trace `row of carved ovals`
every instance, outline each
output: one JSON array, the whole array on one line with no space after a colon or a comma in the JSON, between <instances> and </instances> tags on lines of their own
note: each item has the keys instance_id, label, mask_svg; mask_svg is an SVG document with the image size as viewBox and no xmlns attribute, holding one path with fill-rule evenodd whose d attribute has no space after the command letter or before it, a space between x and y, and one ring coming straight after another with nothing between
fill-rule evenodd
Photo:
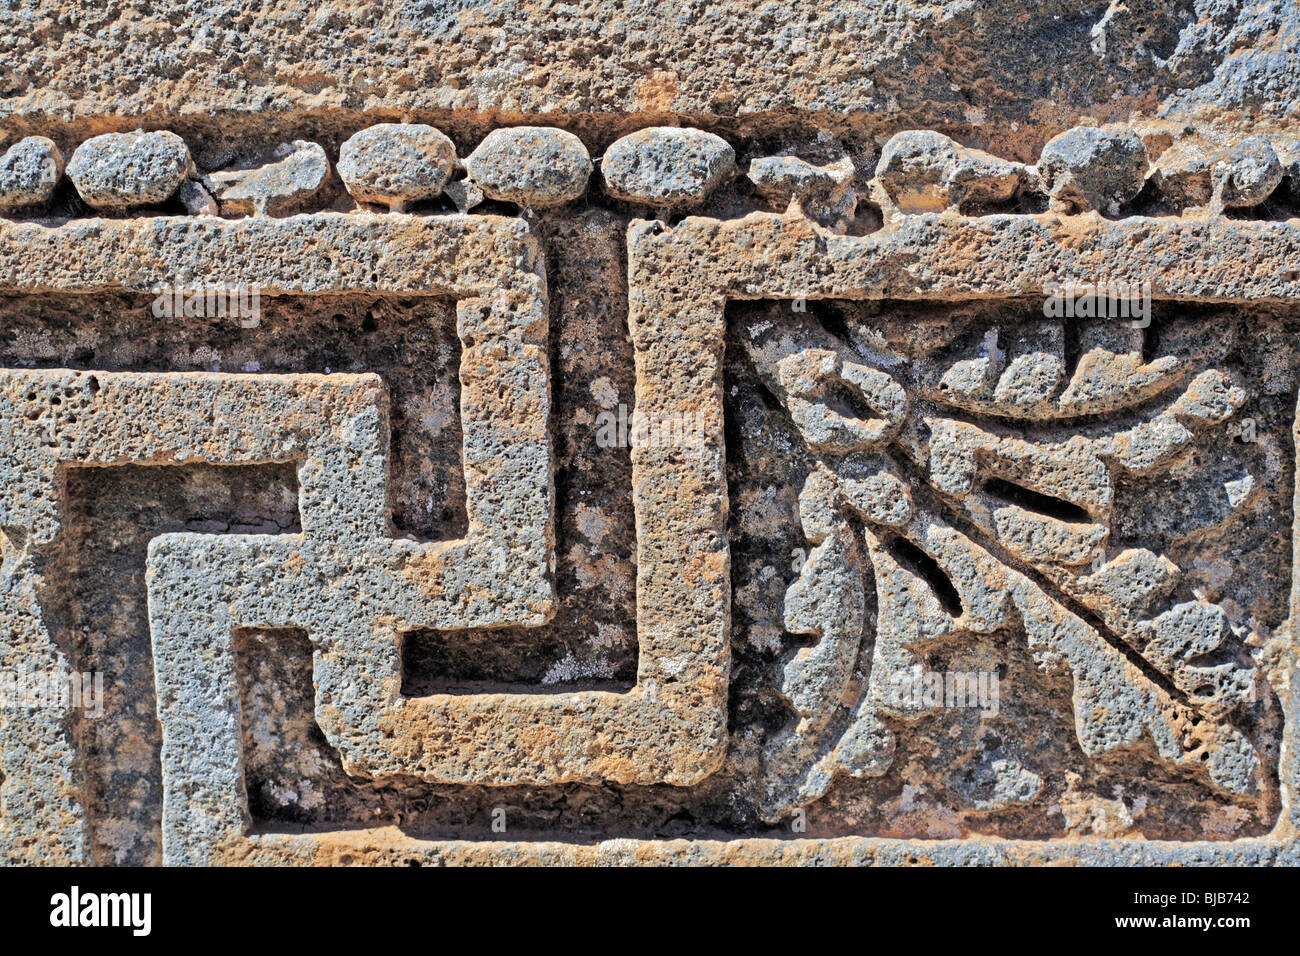
<instances>
[{"instance_id":1,"label":"row of carved ovals","mask_svg":"<svg viewBox=\"0 0 1300 956\"><path fill-rule=\"evenodd\" d=\"M1049 140L1035 165L1009 161L963 145L936 131L910 130L897 133L884 143L869 190L888 216L952 210L966 213L1006 207L1024 194L1038 195L1050 210L1065 214L1092 211L1121 216L1149 184L1173 212L1257 207L1281 190L1294 203L1300 195L1300 140L1254 135L1226 146L1191 137L1175 141L1152 160L1141 136L1125 127L1078 126ZM19 213L47 205L64 174L89 208L110 214L178 199L191 214L281 214L301 210L328 178L331 164L322 145L302 140L282 144L269 161L253 167L199 173L183 138L169 131L100 134L79 144L66 164L58 146L48 138L32 135L16 142L0 158L0 213ZM464 212L489 199L535 208L563 205L585 195L595 164L579 137L560 128L525 126L495 129L462 161L452 140L432 125L386 122L358 131L341 145L335 166L347 190L358 202L400 211L410 204L447 196ZM603 189L612 199L660 210L694 209L736 172L736 150L722 137L699 129L661 126L639 130L614 141L600 159ZM757 193L774 202L797 201L804 211L828 225L844 224L856 207L855 166L847 154L822 145L815 160L797 150L751 160L747 173Z\"/></svg>"}]
</instances>

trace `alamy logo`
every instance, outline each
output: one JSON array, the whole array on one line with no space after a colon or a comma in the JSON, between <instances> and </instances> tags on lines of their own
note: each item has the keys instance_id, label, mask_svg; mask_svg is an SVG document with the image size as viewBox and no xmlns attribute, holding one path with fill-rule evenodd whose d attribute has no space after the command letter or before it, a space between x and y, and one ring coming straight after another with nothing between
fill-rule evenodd
<instances>
[{"instance_id":1,"label":"alamy logo","mask_svg":"<svg viewBox=\"0 0 1300 956\"><path fill-rule=\"evenodd\" d=\"M701 413L684 412L678 415L662 416L648 416L639 411L628 412L627 405L619 404L616 410L601 411L596 417L596 445L602 449L611 447L652 448L701 447L706 441L705 420Z\"/></svg>"},{"instance_id":2,"label":"alamy logo","mask_svg":"<svg viewBox=\"0 0 1300 956\"><path fill-rule=\"evenodd\" d=\"M1044 317L1053 318L1089 318L1128 319L1131 328L1149 328L1151 321L1151 283L1127 281L1084 281L1068 280L1064 283L1045 282L1043 288L1046 295L1043 306Z\"/></svg>"},{"instance_id":3,"label":"alamy logo","mask_svg":"<svg viewBox=\"0 0 1300 956\"><path fill-rule=\"evenodd\" d=\"M104 675L100 672L33 671L22 668L0 670L0 711L42 708L79 708L89 719L102 717L104 710Z\"/></svg>"},{"instance_id":4,"label":"alamy logo","mask_svg":"<svg viewBox=\"0 0 1300 956\"><path fill-rule=\"evenodd\" d=\"M1000 709L1000 677L997 671L953 672L924 671L919 664L909 671L892 674L890 691L894 705L919 709L943 708L965 708L979 710L983 717L996 717Z\"/></svg>"},{"instance_id":5,"label":"alamy logo","mask_svg":"<svg viewBox=\"0 0 1300 956\"><path fill-rule=\"evenodd\" d=\"M236 285L210 285L186 288L180 287L157 289L152 306L153 316L160 318L231 318L239 320L241 328L254 328L260 324L260 309L261 287L255 284L250 286Z\"/></svg>"},{"instance_id":6,"label":"alamy logo","mask_svg":"<svg viewBox=\"0 0 1300 956\"><path fill-rule=\"evenodd\" d=\"M50 924L57 928L102 927L130 927L136 937L148 936L151 931L151 893L82 893L75 884L68 893L59 893L51 896Z\"/></svg>"}]
</instances>

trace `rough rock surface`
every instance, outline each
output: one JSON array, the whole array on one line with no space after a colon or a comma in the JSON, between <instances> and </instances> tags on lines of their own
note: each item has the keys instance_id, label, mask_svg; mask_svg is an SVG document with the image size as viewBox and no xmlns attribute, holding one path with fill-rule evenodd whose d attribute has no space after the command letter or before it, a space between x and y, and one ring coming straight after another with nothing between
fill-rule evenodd
<instances>
[{"instance_id":1,"label":"rough rock surface","mask_svg":"<svg viewBox=\"0 0 1300 956\"><path fill-rule=\"evenodd\" d=\"M91 138L76 148L67 166L67 174L83 201L96 210L114 211L142 205L162 203L173 195L184 180L195 171L186 142L175 133L160 131L147 133L109 133Z\"/></svg>"},{"instance_id":2,"label":"rough rock surface","mask_svg":"<svg viewBox=\"0 0 1300 956\"><path fill-rule=\"evenodd\" d=\"M194 179L187 179L182 183L177 192L177 197L190 215L218 215L220 211L219 204L202 182Z\"/></svg>"},{"instance_id":3,"label":"rough rock surface","mask_svg":"<svg viewBox=\"0 0 1300 956\"><path fill-rule=\"evenodd\" d=\"M1119 208L1134 199L1142 189L1149 169L1147 150L1140 137L1130 130L1108 130L1089 127L1077 127L1052 138L1044 147L1038 165L1054 209L1065 211L1083 211L1094 210L1110 215L1118 214Z\"/></svg>"},{"instance_id":4,"label":"rough rock surface","mask_svg":"<svg viewBox=\"0 0 1300 956\"><path fill-rule=\"evenodd\" d=\"M877 179L893 207L904 213L939 211L947 208L958 209L1003 203L1012 198L1024 177L1024 167L959 145L947 137L933 131L905 131L894 136L883 146L876 171Z\"/></svg>"},{"instance_id":5,"label":"rough rock surface","mask_svg":"<svg viewBox=\"0 0 1300 956\"><path fill-rule=\"evenodd\" d=\"M593 167L586 148L578 137L561 129L538 127L517 127L492 131L465 161L468 176L489 198L517 203L531 207L560 205L584 194Z\"/></svg>"},{"instance_id":6,"label":"rough rock surface","mask_svg":"<svg viewBox=\"0 0 1300 956\"><path fill-rule=\"evenodd\" d=\"M63 157L56 144L47 137L26 137L13 145L0 156L0 211L11 211L47 203L52 195L64 171Z\"/></svg>"},{"instance_id":7,"label":"rough rock surface","mask_svg":"<svg viewBox=\"0 0 1300 956\"><path fill-rule=\"evenodd\" d=\"M1295 473L1300 422L1300 37L1291 3L964 4L522 4L492 1L391 6L237 4L219 19L191 5L158 12L37 3L0 11L0 143L41 169L39 200L0 207L0 863L109 864L1300 864L1300 684ZM66 177L26 159L72 156Z\"/></svg>"},{"instance_id":8,"label":"rough rock surface","mask_svg":"<svg viewBox=\"0 0 1300 956\"><path fill-rule=\"evenodd\" d=\"M1175 144L1160 154L1153 167L1151 177L1161 194L1177 209L1205 206L1212 200L1214 187L1212 169L1217 158L1217 151L1215 147L1202 141L1188 140Z\"/></svg>"},{"instance_id":9,"label":"rough rock surface","mask_svg":"<svg viewBox=\"0 0 1300 956\"><path fill-rule=\"evenodd\" d=\"M750 163L748 175L760 194L777 203L795 200L816 220L834 228L846 223L853 215L857 202L853 186L856 170L850 157L842 156L832 161L817 163L792 155L754 158Z\"/></svg>"},{"instance_id":10,"label":"rough rock surface","mask_svg":"<svg viewBox=\"0 0 1300 956\"><path fill-rule=\"evenodd\" d=\"M423 124L376 124L353 135L340 146L338 172L350 194L360 201L385 205L399 211L406 203L435 198L441 193L456 165L456 151L453 142L437 129Z\"/></svg>"},{"instance_id":11,"label":"rough rock surface","mask_svg":"<svg viewBox=\"0 0 1300 956\"><path fill-rule=\"evenodd\" d=\"M696 129L669 127L655 127L639 131L622 138L611 145L604 155L601 166L606 192L614 198L659 206L687 206L700 204L735 168L735 153L729 143L714 134Z\"/></svg>"},{"instance_id":12,"label":"rough rock surface","mask_svg":"<svg viewBox=\"0 0 1300 956\"><path fill-rule=\"evenodd\" d=\"M222 170L211 174L207 181L212 184L215 197L223 209L248 215L280 215L297 211L321 189L330 170L329 161L320 144L299 140L281 145L276 151L280 159L251 169Z\"/></svg>"},{"instance_id":13,"label":"rough rock surface","mask_svg":"<svg viewBox=\"0 0 1300 956\"><path fill-rule=\"evenodd\" d=\"M1258 205L1266 200L1281 182L1284 172L1277 154L1267 137L1256 135L1242 140L1227 151L1212 170L1220 201L1226 207L1249 207Z\"/></svg>"}]
</instances>

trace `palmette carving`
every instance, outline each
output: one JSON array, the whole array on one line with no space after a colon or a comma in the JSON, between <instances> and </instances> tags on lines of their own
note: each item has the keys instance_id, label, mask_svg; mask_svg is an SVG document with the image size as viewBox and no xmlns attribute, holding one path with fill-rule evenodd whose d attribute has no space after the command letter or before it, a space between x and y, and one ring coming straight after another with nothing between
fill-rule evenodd
<instances>
[{"instance_id":1,"label":"palmette carving","mask_svg":"<svg viewBox=\"0 0 1300 956\"><path fill-rule=\"evenodd\" d=\"M1117 475L1143 476L1166 470L1201 437L1230 420L1247 396L1223 370L1186 368L1174 355L1144 360L1140 331L1095 322L1084 327L1081 355L1067 370L1061 323L1033 322L1002 352L991 329L978 356L925 358L906 370L907 385L892 373L893 356L868 356L811 322L780 329L762 321L740 336L758 373L787 411L815 460L799 497L799 518L810 551L785 595L785 628L815 640L782 660L779 690L797 718L767 744L764 817L772 821L824 795L838 774L874 778L890 770L897 745L894 727L939 709L923 695L902 693L932 647L1007 629L1021 635L1041 670L1069 672L1077 743L1089 759L1143 745L1171 767L1202 768L1211 787L1228 794L1254 794L1262 784L1260 756L1232 716L1255 697L1255 668L1239 649L1224 608L1199 598L1179 600L1179 567L1146 548L1109 548ZM1042 780L1010 760L993 767L995 799L984 809L1033 798ZM1042 423L1071 426L1066 440L1034 440L1020 431ZM1248 475L1227 488L1231 511L1248 502L1254 480ZM1120 411L1138 417L1132 426L1107 424ZM876 596L874 629L866 607L871 588Z\"/></svg>"}]
</instances>

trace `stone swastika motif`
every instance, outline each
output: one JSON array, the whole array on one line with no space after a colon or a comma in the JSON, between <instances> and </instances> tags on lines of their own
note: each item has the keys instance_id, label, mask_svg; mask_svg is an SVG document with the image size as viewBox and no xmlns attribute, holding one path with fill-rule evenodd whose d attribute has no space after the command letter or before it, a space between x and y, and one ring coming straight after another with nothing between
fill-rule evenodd
<instances>
[{"instance_id":1,"label":"stone swastika motif","mask_svg":"<svg viewBox=\"0 0 1300 956\"><path fill-rule=\"evenodd\" d=\"M770 130L750 118L670 125L673 80L656 74L636 124L591 116L501 125L493 112L385 110L258 121L231 133L214 117L157 125L24 121L0 162L0 861L79 864L607 863L1292 864L1300 860L1295 506L1300 362L1300 146L1266 124L1250 135L1165 118L981 136L862 118Z\"/></svg>"}]
</instances>

